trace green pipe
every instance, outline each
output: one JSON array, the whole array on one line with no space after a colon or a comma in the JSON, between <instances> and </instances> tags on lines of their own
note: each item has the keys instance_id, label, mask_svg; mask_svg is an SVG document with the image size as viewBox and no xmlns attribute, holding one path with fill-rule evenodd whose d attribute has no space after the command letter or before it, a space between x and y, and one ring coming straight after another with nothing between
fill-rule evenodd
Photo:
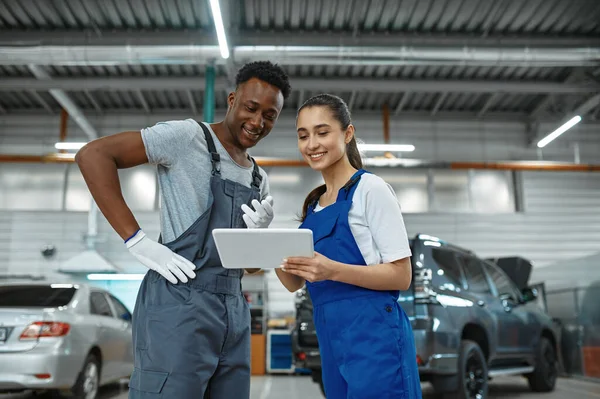
<instances>
[{"instance_id":1,"label":"green pipe","mask_svg":"<svg viewBox=\"0 0 600 399\"><path fill-rule=\"evenodd\" d=\"M214 123L215 105L215 95L214 91L215 81L215 68L213 64L207 64L206 68L205 79L206 82L205 87L205 94L203 112L203 121L209 123Z\"/></svg>"}]
</instances>

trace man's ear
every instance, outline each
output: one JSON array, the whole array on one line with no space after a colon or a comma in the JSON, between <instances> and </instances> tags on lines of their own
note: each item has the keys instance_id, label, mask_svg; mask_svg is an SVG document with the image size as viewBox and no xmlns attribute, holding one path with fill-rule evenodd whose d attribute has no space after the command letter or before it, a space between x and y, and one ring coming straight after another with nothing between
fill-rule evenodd
<instances>
[{"instance_id":1,"label":"man's ear","mask_svg":"<svg viewBox=\"0 0 600 399\"><path fill-rule=\"evenodd\" d=\"M345 133L345 143L348 144L354 137L355 129L353 125L351 123L346 130Z\"/></svg>"},{"instance_id":2,"label":"man's ear","mask_svg":"<svg viewBox=\"0 0 600 399\"><path fill-rule=\"evenodd\" d=\"M233 91L229 93L228 96L227 101L229 109L230 108L232 107L235 100L235 92Z\"/></svg>"}]
</instances>

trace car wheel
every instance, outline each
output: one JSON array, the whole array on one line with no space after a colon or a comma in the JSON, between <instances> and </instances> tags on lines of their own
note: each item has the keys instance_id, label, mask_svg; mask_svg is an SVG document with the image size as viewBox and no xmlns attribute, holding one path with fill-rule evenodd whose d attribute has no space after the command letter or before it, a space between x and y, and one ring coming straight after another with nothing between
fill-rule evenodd
<instances>
[{"instance_id":1,"label":"car wheel","mask_svg":"<svg viewBox=\"0 0 600 399\"><path fill-rule=\"evenodd\" d=\"M324 386L324 384L322 380L320 381L319 382L320 389L324 397L326 397Z\"/></svg>"},{"instance_id":2,"label":"car wheel","mask_svg":"<svg viewBox=\"0 0 600 399\"><path fill-rule=\"evenodd\" d=\"M313 381L319 384L320 389L324 397L326 397L321 369L317 370L312 370L311 376Z\"/></svg>"},{"instance_id":3,"label":"car wheel","mask_svg":"<svg viewBox=\"0 0 600 399\"><path fill-rule=\"evenodd\" d=\"M557 359L555 350L549 339L542 337L537 348L535 368L533 372L527 375L528 381L531 389L536 392L548 392L554 390L556 379L558 374L557 365Z\"/></svg>"},{"instance_id":4,"label":"car wheel","mask_svg":"<svg viewBox=\"0 0 600 399\"><path fill-rule=\"evenodd\" d=\"M458 363L458 389L455 396L458 399L485 399L488 395L488 376L487 363L484 355L480 347L476 342L468 340L463 340L461 344Z\"/></svg>"},{"instance_id":5,"label":"car wheel","mask_svg":"<svg viewBox=\"0 0 600 399\"><path fill-rule=\"evenodd\" d=\"M75 384L72 389L72 393L75 398L86 399L96 399L99 390L100 368L100 363L94 354L89 354Z\"/></svg>"}]
</instances>

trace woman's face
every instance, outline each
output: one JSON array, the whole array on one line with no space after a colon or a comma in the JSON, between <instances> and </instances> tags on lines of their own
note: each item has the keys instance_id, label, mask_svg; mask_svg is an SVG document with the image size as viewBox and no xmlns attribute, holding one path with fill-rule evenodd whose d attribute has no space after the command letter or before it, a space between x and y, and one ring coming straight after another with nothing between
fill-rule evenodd
<instances>
[{"instance_id":1,"label":"woman's face","mask_svg":"<svg viewBox=\"0 0 600 399\"><path fill-rule=\"evenodd\" d=\"M314 106L302 109L299 114L297 120L298 148L303 157L312 169L321 171L336 163L341 159L346 156L346 144L352 139L354 129L351 124L344 132L339 121L334 118L328 108L324 106Z\"/></svg>"}]
</instances>

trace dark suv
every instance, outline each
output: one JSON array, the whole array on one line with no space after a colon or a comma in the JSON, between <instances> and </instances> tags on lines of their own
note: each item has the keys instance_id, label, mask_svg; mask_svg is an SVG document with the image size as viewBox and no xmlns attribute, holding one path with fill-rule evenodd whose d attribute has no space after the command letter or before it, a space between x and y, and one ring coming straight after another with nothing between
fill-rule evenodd
<instances>
[{"instance_id":1,"label":"dark suv","mask_svg":"<svg viewBox=\"0 0 600 399\"><path fill-rule=\"evenodd\" d=\"M460 398L487 398L488 378L501 375L523 375L528 379L531 389L538 392L553 391L558 372L557 336L551 319L537 302L537 291L522 285L522 289L495 263L478 257L471 251L452 245L432 236L421 234L411 241L413 273L413 280L409 290L402 292L398 301L411 320L416 345L417 359L421 380L431 382L436 392L457 393ZM322 384L318 344L312 319L312 305L306 291L302 290L298 295L296 303L296 326L292 334L292 343L296 367L310 369L314 381Z\"/></svg>"}]
</instances>

